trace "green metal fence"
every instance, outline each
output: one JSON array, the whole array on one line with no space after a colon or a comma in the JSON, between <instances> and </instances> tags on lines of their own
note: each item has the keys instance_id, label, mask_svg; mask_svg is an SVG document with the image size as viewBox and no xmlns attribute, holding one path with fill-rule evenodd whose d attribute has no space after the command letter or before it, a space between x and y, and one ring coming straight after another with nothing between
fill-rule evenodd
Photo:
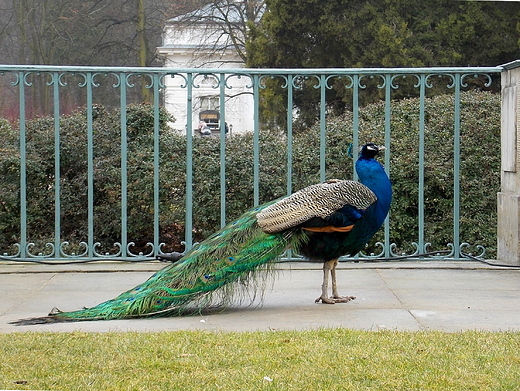
<instances>
[{"instance_id":1,"label":"green metal fence","mask_svg":"<svg viewBox=\"0 0 520 391\"><path fill-rule=\"evenodd\" d=\"M288 154L287 165L287 193L292 191L292 158L291 151L295 113L294 93L307 83L318 95L320 137L319 156L321 181L326 179L327 150L325 141L327 132L327 94L339 82L347 93L353 120L353 151L359 148L359 117L360 103L370 91L371 96L380 96L385 106L384 143L389 152L385 154L384 162L388 172L392 150L392 128L391 103L398 92L403 96L411 94L419 98L419 137L417 146L420 158L418 169L418 230L414 253L406 255L414 257L429 250L424 233L425 217L424 184L425 170L424 165L425 99L440 84L454 96L453 148L454 158L453 220L445 222L453 226L452 242L445 244L449 251L439 252L439 259L462 259L462 249L466 244L460 236L459 221L460 199L460 93L471 82L478 81L483 87L498 82L503 67L468 68L358 69L198 69L14 66L0 65L1 110L11 107L11 119L19 128L19 188L16 195L19 207L18 230L10 242L0 244L0 260L43 262L110 260L135 261L153 258L163 251L164 244L160 235L160 204L159 155L161 146L160 137L159 113L173 79L185 93L186 135L187 156L186 163L186 192L185 221L181 222L185 227L185 249L192 248L193 241L193 199L199 195L193 193L193 140L198 135L190 130L197 127L194 104L194 96L202 78L212 77L216 95L224 102L231 87L228 82L231 77L247 80L246 88L252 97L253 135L253 160L254 176L252 185L255 205L260 202L260 155L259 141L262 128L260 121L261 94L269 80L281 79L280 88L284 93L287 117L283 125ZM122 131L116 147L120 152L120 241L109 245L111 251L102 251L102 238L96 238L94 212L97 203L94 196L96 156L93 132L93 120L100 90L111 90L109 101L115 106L125 109L129 103L137 101L141 90L150 91L154 114L153 199L150 207L153 211L153 240L148 244L146 252L135 253L131 250L137 238L128 238L128 180L127 117L126 110L121 110L120 122ZM87 230L84 240L77 244L78 251L69 252L68 238L62 238L62 180L60 146L65 143L60 126L60 116L73 105L84 105L87 118L86 140L88 155L88 162L85 185L88 189L88 200L84 207L87 212ZM48 175L53 180L44 186L54 194L47 207L54 209L54 220L42 222L54 228L54 240L38 244L38 232L28 232L27 222L32 212L27 209L27 178L31 173L27 166L26 133L27 122L34 114L34 106L44 102L54 120L54 172ZM220 208L221 224L226 223L226 167L225 144L232 139L220 131L220 205L210 206ZM362 255L356 257L398 257L403 254L394 254L395 245L390 240L390 226L387 218L384 228L384 240L379 254ZM227 108L225 103L218 108L221 124L226 122ZM399 92L403 82L407 85L407 91ZM36 91L36 79L42 87ZM472 243L481 250L482 257L485 249ZM5 220L0 226L7 226ZM244 209L254 205L244 205Z\"/></svg>"}]
</instances>

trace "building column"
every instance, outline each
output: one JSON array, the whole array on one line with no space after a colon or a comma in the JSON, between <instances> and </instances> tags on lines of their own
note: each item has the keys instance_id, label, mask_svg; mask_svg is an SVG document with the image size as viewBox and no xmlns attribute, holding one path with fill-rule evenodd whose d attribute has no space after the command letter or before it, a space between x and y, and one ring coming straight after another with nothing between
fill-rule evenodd
<instances>
[{"instance_id":1,"label":"building column","mask_svg":"<svg viewBox=\"0 0 520 391\"><path fill-rule=\"evenodd\" d=\"M520 147L519 143L520 119L520 60L504 65L504 70L501 75L502 81L501 132L501 190L498 194L497 205L498 213L497 236L497 259L502 263L513 265L520 265Z\"/></svg>"}]
</instances>

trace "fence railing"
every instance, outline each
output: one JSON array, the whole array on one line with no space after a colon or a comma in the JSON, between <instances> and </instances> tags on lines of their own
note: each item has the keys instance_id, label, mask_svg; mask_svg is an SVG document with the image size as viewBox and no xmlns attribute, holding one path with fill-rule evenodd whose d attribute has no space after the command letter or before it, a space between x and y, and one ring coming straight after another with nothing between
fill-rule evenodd
<instances>
[{"instance_id":1,"label":"fence railing","mask_svg":"<svg viewBox=\"0 0 520 391\"><path fill-rule=\"evenodd\" d=\"M0 65L1 110L3 118L10 118L0 125L16 133L16 149L6 147L8 140L3 140L0 149L10 160L4 167L4 176L17 176L17 184L0 192L4 213L0 215L0 228L11 233L0 241L0 261L74 261L113 260L134 261L153 258L164 250L166 240L161 235L161 212L169 201L162 194L161 164L163 124L160 118L162 108L171 109L170 102L176 99L174 116L183 118L182 128L186 129L185 204L174 207L184 209L184 221L178 221L184 228L183 244L187 250L194 244L193 201L201 195L194 193L194 141L197 137L198 112L202 110L207 95L196 95L209 80L221 125L233 116L233 80L242 80L240 96L246 95L250 111L240 112L242 116L252 116L251 128L242 130L252 134L252 204L243 206L244 210L261 203L261 134L265 131L264 90L280 90L286 114L282 120L269 122L280 129L280 142L286 144L286 193L293 192L292 144L302 112L297 110L304 90L314 97L320 144L308 148L315 148L320 180L328 180L328 120L332 107L329 99L333 90L351 114L351 134L352 151L357 151L362 141L360 113L364 104L377 100L384 106L383 141L388 151L384 157L384 165L389 173L393 150L392 127L396 119L392 112L393 99L414 96L417 100L417 148L419 159L417 167L417 224L416 241L405 246L391 242L390 217L385 223L382 238L371 254L360 254L356 257L401 257L403 248L413 248L405 256L416 257L423 253L438 252L428 256L446 259L463 259L462 252L465 246L477 247L480 256L485 256L485 248L477 243L466 243L460 232L460 195L461 92L471 84L486 88L498 81L503 67L453 68L345 69L198 69L14 66ZM442 249L432 250L425 234L425 139L428 96L445 91L453 96L453 118L449 125L452 136L453 166L445 168L453 174L453 209L445 212L452 216L444 222L452 226L452 238ZM151 236L143 251L134 252L138 238L129 237L130 219L128 213L132 186L128 163L133 157L128 147L130 130L127 106L141 98L141 90L149 93L153 118L149 124L154 150L150 158L152 181L148 209L153 220L150 225ZM119 226L119 241L104 244L105 236L99 233L97 211L100 205L96 195L96 185L101 181L97 169L104 157L98 144L99 132L94 124L99 102L119 108L120 133L111 148L118 150L117 169L120 180L114 195L120 217L113 223ZM65 160L72 157L64 154L64 146L70 141L62 120L75 106L82 106L86 119L82 145L72 146L85 151L86 161L82 185L86 190L85 202L79 207L81 223L85 228L78 243L74 244L63 235L64 227L74 225L73 214L64 213L66 180L63 168ZM35 163L34 135L39 129L33 118L40 103L45 106L52 125L52 171L45 173L45 182L31 180L38 168ZM219 134L219 204L207 207L220 209L220 226L228 222L226 187L226 143L232 143L236 133L230 136L222 130ZM33 205L31 195L39 192L47 194L45 207ZM52 227L52 238L42 235L39 227ZM52 219L38 217L46 208L53 215Z\"/></svg>"}]
</instances>

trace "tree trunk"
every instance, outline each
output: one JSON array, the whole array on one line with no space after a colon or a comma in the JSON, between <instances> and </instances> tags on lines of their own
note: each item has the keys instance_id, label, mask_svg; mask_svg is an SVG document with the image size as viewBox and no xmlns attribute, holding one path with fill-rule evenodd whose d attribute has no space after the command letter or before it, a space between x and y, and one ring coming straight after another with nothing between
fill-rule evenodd
<instances>
[{"instance_id":1,"label":"tree trunk","mask_svg":"<svg viewBox=\"0 0 520 391\"><path fill-rule=\"evenodd\" d=\"M146 36L146 23L145 4L145 0L138 0L137 21L137 31L139 48L138 49L139 67L146 67L147 65L148 42ZM149 88L146 88L147 82L143 77L141 88L143 101L151 103L152 96Z\"/></svg>"}]
</instances>

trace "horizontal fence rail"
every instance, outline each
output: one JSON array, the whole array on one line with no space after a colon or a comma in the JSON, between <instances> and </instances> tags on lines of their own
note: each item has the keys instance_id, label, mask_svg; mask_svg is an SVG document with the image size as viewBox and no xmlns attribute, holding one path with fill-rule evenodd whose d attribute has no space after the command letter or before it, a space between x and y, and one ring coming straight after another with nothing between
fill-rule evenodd
<instances>
[{"instance_id":1,"label":"horizontal fence rail","mask_svg":"<svg viewBox=\"0 0 520 391\"><path fill-rule=\"evenodd\" d=\"M416 208L413 217L416 222L415 240L409 243L396 243L392 240L391 215L386 220L380 237L367 251L356 255L354 259L418 257L429 259L464 259L465 248L476 249L476 256L485 257L485 247L477 243L467 243L460 230L461 168L461 94L472 83L486 89L499 80L503 67L452 68L266 69L201 69L15 66L0 65L1 114L3 174L10 184L0 194L0 227L4 232L0 245L0 261L58 262L107 260L138 261L152 259L182 243L181 251L190 249L206 233L198 222L200 205L207 195L205 191L217 193L204 207L219 214L216 228L230 222L230 209L244 211L265 201L265 177L282 172L284 177L279 179L284 194L291 194L305 181L298 178L293 148L306 130L298 127L303 117L301 105L302 94L315 97L317 144L308 146L315 156L316 172L309 174L321 182L331 178L330 134L331 92L341 90L341 98L349 114L346 134L351 147L340 156L350 177L357 179L353 169L356 152L369 135L364 134L362 111L365 105L375 102L382 107L381 139L371 140L385 145L387 149L382 161L388 173L392 172L392 157L398 153L392 131L397 118L393 101L412 96L417 103L416 142L411 146L420 159L414 163ZM425 233L428 220L425 157L429 96L448 93L453 99L453 113L449 117L449 147L454 161L446 168L453 178L453 188L449 190L451 207L443 224L451 226L451 239L435 250ZM210 89L219 123L210 142L218 146L215 155L206 157L216 168L218 188L199 186L206 179L197 177L201 159L198 155L205 142L198 129L199 112L203 109L198 91L206 87ZM227 151L231 144L238 142L250 142L250 162L239 163L251 171L251 183L241 189L251 194L249 201L238 206L234 204L229 170L237 168ZM250 107L251 127L238 131L223 131L234 109L233 100L245 96ZM265 138L283 145L284 167L272 174L263 172L262 162L266 160ZM275 95L284 107L286 117L271 120L266 105ZM181 106L167 106L169 102L180 97ZM287 252L285 259L299 259L298 255ZM116 121L104 112L117 111ZM152 103L143 108L139 103L144 99Z\"/></svg>"}]
</instances>

